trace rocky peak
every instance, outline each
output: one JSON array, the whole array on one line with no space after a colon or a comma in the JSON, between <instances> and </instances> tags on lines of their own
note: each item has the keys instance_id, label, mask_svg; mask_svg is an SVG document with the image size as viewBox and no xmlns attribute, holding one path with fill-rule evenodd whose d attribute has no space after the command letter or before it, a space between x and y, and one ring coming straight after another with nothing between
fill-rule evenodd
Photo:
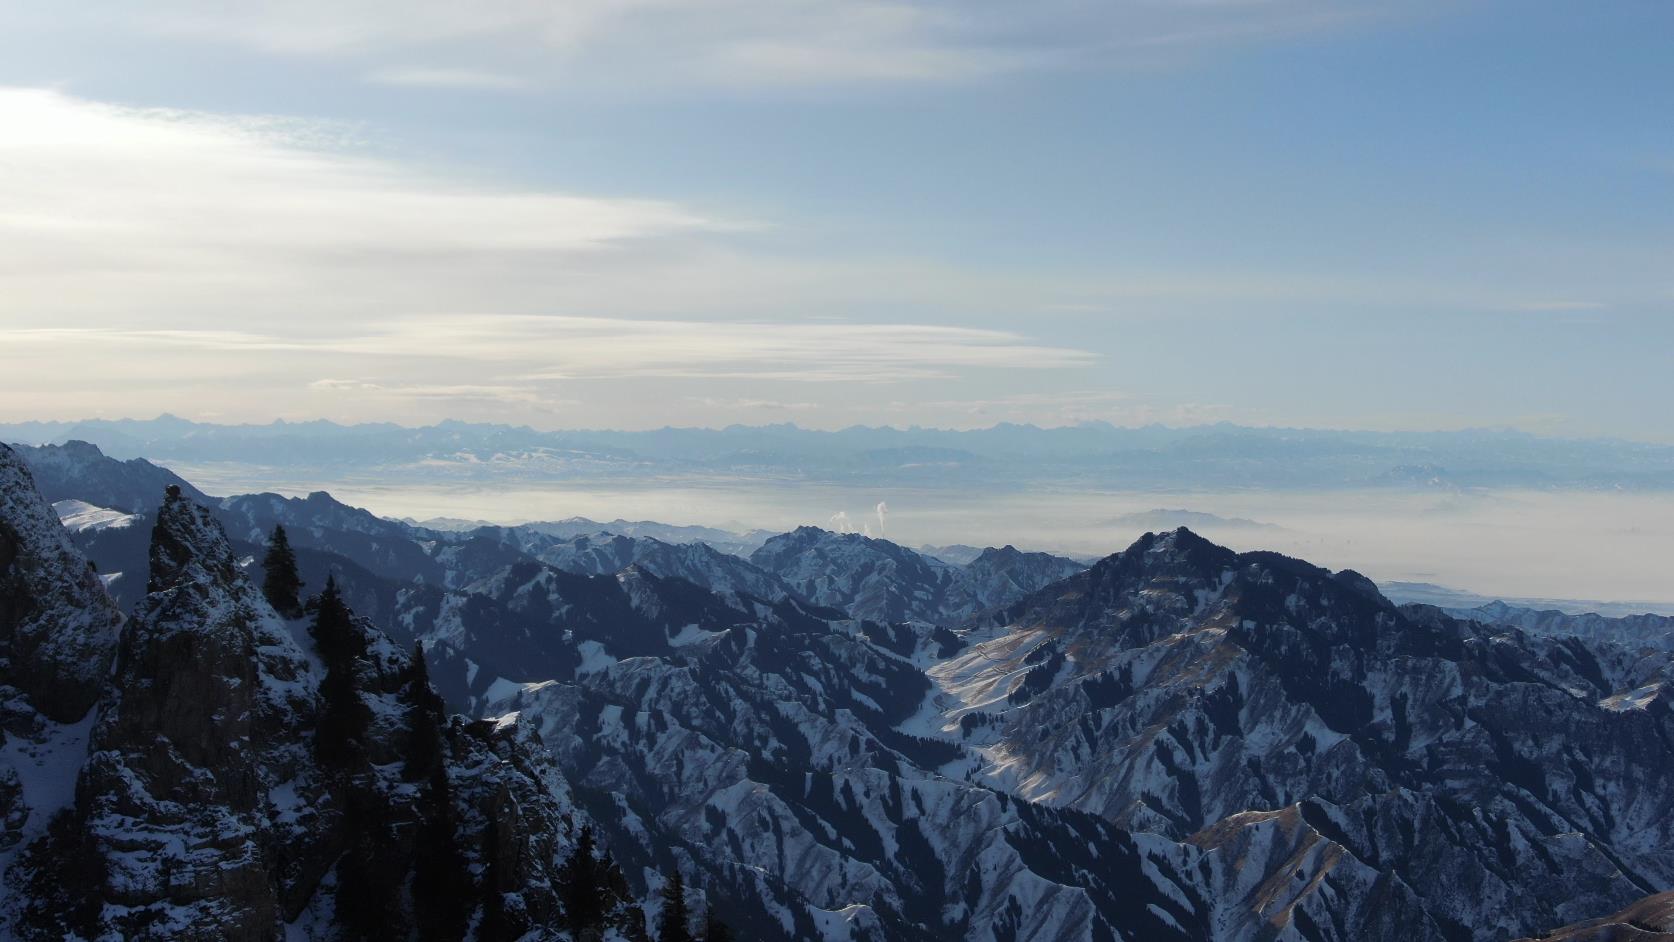
<instances>
[{"instance_id":1,"label":"rocky peak","mask_svg":"<svg viewBox=\"0 0 1674 942\"><path fill-rule=\"evenodd\" d=\"M149 592L159 592L190 584L207 585L231 585L239 576L237 561L223 530L210 511L184 495L180 488L171 485L167 489L153 529L150 556Z\"/></svg>"},{"instance_id":2,"label":"rocky peak","mask_svg":"<svg viewBox=\"0 0 1674 942\"><path fill-rule=\"evenodd\" d=\"M54 721L68 722L81 718L97 699L112 665L122 618L86 561L72 546L55 513L35 487L32 475L17 452L0 444L0 683L20 691L33 707Z\"/></svg>"},{"instance_id":3,"label":"rocky peak","mask_svg":"<svg viewBox=\"0 0 1674 942\"><path fill-rule=\"evenodd\" d=\"M85 441L71 440L61 445L19 446L17 452L30 467L40 490L49 500L80 499L100 507L115 508L131 513L149 512L155 505L157 496L167 484L179 487L191 498L208 501L204 495L171 471L139 458L123 461L107 456L96 446Z\"/></svg>"},{"instance_id":4,"label":"rocky peak","mask_svg":"<svg viewBox=\"0 0 1674 942\"><path fill-rule=\"evenodd\" d=\"M555 874L570 846L577 816L562 776L511 723L474 735L445 719L433 690L419 693L413 659L364 619L350 619L363 642L345 670L332 676L303 624L282 620L238 568L228 541L211 512L170 487L153 530L151 587L122 638L120 662L93 721L40 739L58 752L50 765L59 783L52 825L32 824L3 846L29 841L0 894L0 938L153 938L257 940L341 937L345 899L332 887L358 878L403 938L430 901L403 895L421 847L448 846L446 868L461 922L503 898L506 938L556 928ZM15 566L52 569L69 586L39 590L73 593L86 564L55 563L43 502L17 499L22 478L8 453L0 453L0 513ZM328 722L350 723L359 760L328 757L318 744ZM43 817L18 801L18 776L0 775L0 824ZM433 773L417 786L405 766L422 754ZM345 681L328 692L328 675Z\"/></svg>"}]
</instances>

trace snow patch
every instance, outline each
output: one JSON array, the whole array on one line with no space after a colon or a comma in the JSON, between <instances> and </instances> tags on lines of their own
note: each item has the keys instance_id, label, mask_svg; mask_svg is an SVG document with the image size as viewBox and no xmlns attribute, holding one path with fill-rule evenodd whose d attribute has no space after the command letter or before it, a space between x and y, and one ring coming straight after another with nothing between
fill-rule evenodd
<instances>
[{"instance_id":1,"label":"snow patch","mask_svg":"<svg viewBox=\"0 0 1674 942\"><path fill-rule=\"evenodd\" d=\"M81 500L68 499L55 502L51 505L65 529L72 533L126 528L141 519L141 515L100 507Z\"/></svg>"}]
</instances>

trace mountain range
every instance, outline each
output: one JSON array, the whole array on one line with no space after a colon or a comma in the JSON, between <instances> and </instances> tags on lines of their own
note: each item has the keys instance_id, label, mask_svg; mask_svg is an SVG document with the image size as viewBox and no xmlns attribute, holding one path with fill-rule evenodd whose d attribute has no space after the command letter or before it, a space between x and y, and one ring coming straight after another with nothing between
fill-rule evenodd
<instances>
[{"instance_id":1,"label":"mountain range","mask_svg":"<svg viewBox=\"0 0 1674 942\"><path fill-rule=\"evenodd\" d=\"M158 418L0 424L0 440L38 445L83 440L121 458L145 457L186 466L256 467L297 480L368 479L382 484L487 481L714 479L956 489L1050 486L1135 490L1197 488L1390 488L1442 491L1488 487L1674 489L1674 446L1610 440L1569 440L1494 429L1436 432L1373 432L1218 425L1119 427L1100 422L1053 428L1008 424L972 430L856 426L830 432L780 425L695 429L538 431L527 427L449 421L416 429L384 423L344 425L321 421L242 425L203 424L165 415Z\"/></svg>"},{"instance_id":2,"label":"mountain range","mask_svg":"<svg viewBox=\"0 0 1674 942\"><path fill-rule=\"evenodd\" d=\"M1458 611L1389 601L1369 579L1273 553L1229 551L1184 528L1153 533L1093 564L1001 546L952 562L880 539L807 527L732 550L658 531L581 533L545 526L442 528L382 519L321 494L208 497L149 461L116 461L91 448L0 449L0 683L7 687L0 782L5 931L23 937L352 938L344 881L387 887L389 925L428 925L421 849L446 837L469 932L479 938L574 938L564 875L584 831L608 847L624 885L612 937L642 937L674 872L744 938L856 940L1333 940L1674 939L1674 654L1667 619L1584 617L1498 606ZM287 531L313 615L278 611L256 586L273 527ZM358 765L325 749L345 702L367 716ZM347 661L322 644L319 624L338 596L354 613ZM401 759L436 741L426 778Z\"/></svg>"}]
</instances>

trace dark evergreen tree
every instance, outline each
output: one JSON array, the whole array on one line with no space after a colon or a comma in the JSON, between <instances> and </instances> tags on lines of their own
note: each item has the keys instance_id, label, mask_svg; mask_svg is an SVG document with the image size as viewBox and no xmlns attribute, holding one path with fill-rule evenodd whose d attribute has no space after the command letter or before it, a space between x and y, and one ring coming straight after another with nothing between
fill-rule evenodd
<instances>
[{"instance_id":1,"label":"dark evergreen tree","mask_svg":"<svg viewBox=\"0 0 1674 942\"><path fill-rule=\"evenodd\" d=\"M407 753L404 758L403 775L407 781L420 781L429 777L442 761L442 732L447 721L445 704L430 684L423 645L416 643L409 680L403 692L408 711L409 736Z\"/></svg>"},{"instance_id":2,"label":"dark evergreen tree","mask_svg":"<svg viewBox=\"0 0 1674 942\"><path fill-rule=\"evenodd\" d=\"M384 803L372 795L357 788L350 799L345 820L348 829L347 846L338 863L334 909L336 922L344 938L357 942L403 938L408 934L401 906L401 894L404 871L390 856L390 849L396 845L390 830Z\"/></svg>"},{"instance_id":3,"label":"dark evergreen tree","mask_svg":"<svg viewBox=\"0 0 1674 942\"><path fill-rule=\"evenodd\" d=\"M598 858L594 836L591 827L585 825L578 836L577 844L571 856L561 868L557 877L561 904L566 924L577 935L585 929L602 929L609 906L610 889L608 885L606 864Z\"/></svg>"},{"instance_id":4,"label":"dark evergreen tree","mask_svg":"<svg viewBox=\"0 0 1674 942\"><path fill-rule=\"evenodd\" d=\"M463 939L470 916L473 880L468 864L457 843L451 791L444 764L439 761L433 765L421 805L422 816L414 850L413 896L420 940L440 942Z\"/></svg>"},{"instance_id":5,"label":"dark evergreen tree","mask_svg":"<svg viewBox=\"0 0 1674 942\"><path fill-rule=\"evenodd\" d=\"M329 578L317 603L314 624L311 629L318 652L327 670L321 685L323 705L316 732L316 748L323 761L341 770L353 767L364 753L361 745L371 718L371 713L356 688L355 663L365 652L365 639L342 600L333 578Z\"/></svg>"},{"instance_id":6,"label":"dark evergreen tree","mask_svg":"<svg viewBox=\"0 0 1674 942\"><path fill-rule=\"evenodd\" d=\"M683 879L677 868L664 886L661 894L662 906L658 928L658 942L694 942L690 930L690 913L685 897L685 889Z\"/></svg>"},{"instance_id":7,"label":"dark evergreen tree","mask_svg":"<svg viewBox=\"0 0 1674 942\"><path fill-rule=\"evenodd\" d=\"M298 617L301 613L300 593L302 585L298 572L296 557L289 543L286 532L282 525L275 525L263 561L264 579L262 588L267 599L277 612L288 618Z\"/></svg>"},{"instance_id":8,"label":"dark evergreen tree","mask_svg":"<svg viewBox=\"0 0 1674 942\"><path fill-rule=\"evenodd\" d=\"M706 909L703 942L734 942L734 936L729 926L721 920L711 903Z\"/></svg>"}]
</instances>

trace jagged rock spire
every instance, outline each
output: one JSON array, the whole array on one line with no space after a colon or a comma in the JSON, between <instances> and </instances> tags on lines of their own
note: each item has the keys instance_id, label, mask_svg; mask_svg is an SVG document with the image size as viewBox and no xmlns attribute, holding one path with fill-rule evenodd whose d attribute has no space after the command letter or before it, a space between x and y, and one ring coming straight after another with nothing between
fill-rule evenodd
<instances>
[{"instance_id":1,"label":"jagged rock spire","mask_svg":"<svg viewBox=\"0 0 1674 942\"><path fill-rule=\"evenodd\" d=\"M69 722L81 718L99 697L114 657L122 618L84 557L73 547L52 510L38 492L23 459L8 447L0 444L0 684L18 689L36 709L54 721Z\"/></svg>"}]
</instances>

